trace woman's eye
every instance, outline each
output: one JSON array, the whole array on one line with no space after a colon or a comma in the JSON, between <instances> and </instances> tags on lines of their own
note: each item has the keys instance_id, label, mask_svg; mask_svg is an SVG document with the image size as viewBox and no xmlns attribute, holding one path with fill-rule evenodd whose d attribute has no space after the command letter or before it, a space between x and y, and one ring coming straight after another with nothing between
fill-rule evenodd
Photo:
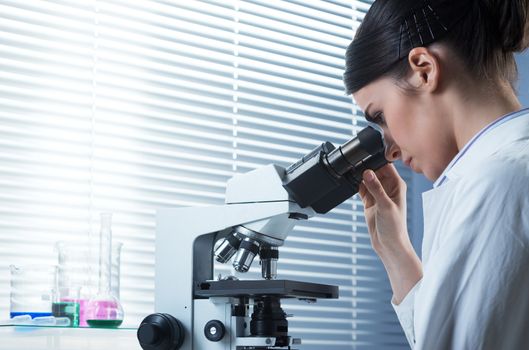
<instances>
[{"instance_id":1,"label":"woman's eye","mask_svg":"<svg viewBox=\"0 0 529 350\"><path fill-rule=\"evenodd\" d=\"M382 112L378 112L380 113L376 113L372 120L373 122L374 123L378 125L385 125L385 121L384 116Z\"/></svg>"}]
</instances>

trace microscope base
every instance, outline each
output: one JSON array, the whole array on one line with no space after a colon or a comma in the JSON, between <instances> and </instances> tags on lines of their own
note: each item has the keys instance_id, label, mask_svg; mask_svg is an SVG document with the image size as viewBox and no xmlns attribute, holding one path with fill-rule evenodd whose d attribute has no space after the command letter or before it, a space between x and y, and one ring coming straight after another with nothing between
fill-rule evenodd
<instances>
[{"instance_id":1,"label":"microscope base","mask_svg":"<svg viewBox=\"0 0 529 350\"><path fill-rule=\"evenodd\" d=\"M253 305L245 305L246 312L241 314L234 314L233 307L234 298L224 297L213 297L208 299L198 299L194 301L194 310L193 345L192 349L227 350L297 350L291 346L301 345L301 339L283 335L279 336L252 336L250 330L252 321L251 312ZM222 322L224 336L218 341L212 341L207 338L208 327L207 325L214 320ZM219 331L218 328L215 333Z\"/></svg>"},{"instance_id":2,"label":"microscope base","mask_svg":"<svg viewBox=\"0 0 529 350\"><path fill-rule=\"evenodd\" d=\"M338 298L338 287L329 285L287 280L222 280L202 282L196 285L194 305L193 349L223 350L227 349L238 350L296 350L292 346L301 345L301 339L288 336L288 323L286 319L287 315L281 307L280 299L293 298L315 303L316 299L323 299ZM219 342L212 342L205 337L209 329L207 325L219 321L223 324L222 331L225 335ZM213 333L220 331L215 329Z\"/></svg>"}]
</instances>

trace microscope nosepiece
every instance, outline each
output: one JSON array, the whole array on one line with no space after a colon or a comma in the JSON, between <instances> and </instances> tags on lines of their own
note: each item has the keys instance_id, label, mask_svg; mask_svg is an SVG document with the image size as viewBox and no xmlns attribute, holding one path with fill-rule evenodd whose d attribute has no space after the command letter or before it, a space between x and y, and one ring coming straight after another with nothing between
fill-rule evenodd
<instances>
[{"instance_id":1,"label":"microscope nosepiece","mask_svg":"<svg viewBox=\"0 0 529 350\"><path fill-rule=\"evenodd\" d=\"M241 243L235 259L233 265L236 271L241 272L247 272L252 264L253 260L259 251L259 243L249 238L245 238Z\"/></svg>"},{"instance_id":2,"label":"microscope nosepiece","mask_svg":"<svg viewBox=\"0 0 529 350\"><path fill-rule=\"evenodd\" d=\"M223 242L216 248L215 253L215 257L217 261L221 263L225 263L229 261L235 254L239 248L241 244L241 239L236 232L231 234L225 238Z\"/></svg>"}]
</instances>

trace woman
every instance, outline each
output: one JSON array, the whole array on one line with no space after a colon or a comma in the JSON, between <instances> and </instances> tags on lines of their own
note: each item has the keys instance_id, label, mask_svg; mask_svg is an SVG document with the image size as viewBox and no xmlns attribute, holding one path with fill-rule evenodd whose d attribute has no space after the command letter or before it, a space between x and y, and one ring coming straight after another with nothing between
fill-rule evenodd
<instances>
[{"instance_id":1,"label":"woman","mask_svg":"<svg viewBox=\"0 0 529 350\"><path fill-rule=\"evenodd\" d=\"M391 161L399 159L434 182L434 189L423 195L425 227L421 261L413 250L406 227L405 184L392 164L374 173L366 170L360 192L373 247L386 268L394 294L392 302L411 347L417 349L529 349L529 185L529 110L522 110L515 91L517 71L513 53L525 48L527 0L376 0L366 16L346 54L345 85L369 120L382 127L387 145L386 157Z\"/></svg>"}]
</instances>

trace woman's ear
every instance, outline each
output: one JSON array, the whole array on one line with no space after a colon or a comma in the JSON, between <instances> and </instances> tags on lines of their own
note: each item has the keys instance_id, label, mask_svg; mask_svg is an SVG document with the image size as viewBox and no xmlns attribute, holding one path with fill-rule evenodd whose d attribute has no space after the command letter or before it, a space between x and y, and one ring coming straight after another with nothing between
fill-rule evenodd
<instances>
[{"instance_id":1,"label":"woman's ear","mask_svg":"<svg viewBox=\"0 0 529 350\"><path fill-rule=\"evenodd\" d=\"M438 56L432 51L424 47L418 47L411 50L408 56L408 61L412 72L409 78L409 83L417 89L430 92L436 91L439 85L440 73L440 61Z\"/></svg>"}]
</instances>

